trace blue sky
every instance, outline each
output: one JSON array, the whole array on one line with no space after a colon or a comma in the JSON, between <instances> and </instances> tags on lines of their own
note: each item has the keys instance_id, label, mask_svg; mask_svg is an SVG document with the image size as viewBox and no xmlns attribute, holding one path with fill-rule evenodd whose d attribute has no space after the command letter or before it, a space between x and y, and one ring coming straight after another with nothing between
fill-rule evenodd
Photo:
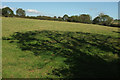
<instances>
[{"instance_id":1,"label":"blue sky","mask_svg":"<svg viewBox=\"0 0 120 80\"><path fill-rule=\"evenodd\" d=\"M3 2L118 2L120 0L0 0Z\"/></svg>"},{"instance_id":2,"label":"blue sky","mask_svg":"<svg viewBox=\"0 0 120 80\"><path fill-rule=\"evenodd\" d=\"M21 8L25 10L27 15L34 16L42 15L51 16L63 16L64 14L68 14L69 16L74 15L86 14L90 14L92 17L92 18L96 17L99 13L103 13L109 15L115 19L119 18L118 17L118 3L116 2L2 2L2 7L6 7L7 6L11 8L15 11L17 8Z\"/></svg>"}]
</instances>

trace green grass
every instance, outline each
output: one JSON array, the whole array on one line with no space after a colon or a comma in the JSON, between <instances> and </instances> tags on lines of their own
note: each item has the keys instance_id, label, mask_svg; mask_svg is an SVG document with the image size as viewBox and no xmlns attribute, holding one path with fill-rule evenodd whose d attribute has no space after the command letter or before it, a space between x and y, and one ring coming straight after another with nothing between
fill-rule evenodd
<instances>
[{"instance_id":1,"label":"green grass","mask_svg":"<svg viewBox=\"0 0 120 80\"><path fill-rule=\"evenodd\" d=\"M39 20L31 19L15 18L4 18L3 16L2 21L2 35L4 36L8 36L14 33L15 32L23 32L27 31L40 30L50 30L65 31L80 32L84 32L100 34L114 36L118 36L118 33L115 32L118 32L118 28L109 27L98 25L89 24L77 23L62 22L56 21Z\"/></svg>"},{"instance_id":2,"label":"green grass","mask_svg":"<svg viewBox=\"0 0 120 80\"><path fill-rule=\"evenodd\" d=\"M55 58L55 61L53 61L50 59L51 57L47 55L35 56L34 55L32 52L28 51L22 51L18 48L15 47L17 47L16 44L12 44L8 42L10 41L3 40L3 59L2 57L3 62L2 66L3 66L2 68L3 72L2 74L3 78L21 78L19 77L24 78L40 78L38 77L43 78L52 77L56 77L58 76L51 75L47 75L47 73L51 73L52 69L54 69L54 67L58 67L56 66L64 64L62 61L64 60L64 58L58 57Z\"/></svg>"},{"instance_id":3,"label":"green grass","mask_svg":"<svg viewBox=\"0 0 120 80\"><path fill-rule=\"evenodd\" d=\"M119 55L120 47L120 46L118 42L119 38L118 33L119 35L118 28L89 24L76 23L60 22L56 21L38 20L29 19L17 18L4 18L3 16L2 28L3 38L2 42L3 47L2 49L3 55L2 53L3 70L2 74L3 78L69 78L67 77L76 78L76 77L83 78L105 78L103 77L110 78L118 78L119 76L119 68L120 66L118 62L120 61Z\"/></svg>"}]
</instances>

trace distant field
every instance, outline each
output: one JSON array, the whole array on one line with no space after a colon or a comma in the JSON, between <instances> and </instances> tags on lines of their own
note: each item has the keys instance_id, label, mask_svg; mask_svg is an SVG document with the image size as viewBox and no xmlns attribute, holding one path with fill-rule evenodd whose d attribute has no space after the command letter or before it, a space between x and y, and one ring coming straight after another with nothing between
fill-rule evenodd
<instances>
[{"instance_id":1,"label":"distant field","mask_svg":"<svg viewBox=\"0 0 120 80\"><path fill-rule=\"evenodd\" d=\"M77 32L75 31L79 32L92 33L107 35L114 36L118 36L118 33L115 32L118 32L118 28L114 27L110 27L97 25L90 24L74 23L70 22L72 23L66 22L53 21L41 20L30 19L16 18L4 18L3 16L2 21L2 27L3 25L2 34L4 36L8 36L14 33L15 32L23 32L27 31L40 30L48 30L63 31L68 31Z\"/></svg>"},{"instance_id":2,"label":"distant field","mask_svg":"<svg viewBox=\"0 0 120 80\"><path fill-rule=\"evenodd\" d=\"M2 21L2 38L3 36L2 45L2 55L3 69L2 74L3 78L71 78L119 78L120 69L119 71L120 64L119 66L120 56L119 52L120 50L120 45L118 42L120 33L117 27L111 27L96 25L90 24L74 23L64 22L52 21L42 20L38 20L19 18L4 18L3 16Z\"/></svg>"}]
</instances>

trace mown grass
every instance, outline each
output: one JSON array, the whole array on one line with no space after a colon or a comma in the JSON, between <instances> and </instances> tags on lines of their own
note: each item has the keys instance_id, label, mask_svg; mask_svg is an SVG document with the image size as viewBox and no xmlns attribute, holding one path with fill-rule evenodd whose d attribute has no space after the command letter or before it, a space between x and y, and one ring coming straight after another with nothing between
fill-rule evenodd
<instances>
[{"instance_id":1,"label":"mown grass","mask_svg":"<svg viewBox=\"0 0 120 80\"><path fill-rule=\"evenodd\" d=\"M15 47L17 47L16 44L12 43L14 44L9 43L9 41L3 40L3 46L7 46L3 49L3 56L2 60L3 62L2 67L3 65L2 70L3 70L2 74L3 78L43 78L52 77L56 77L58 76L51 75L47 75L47 73L51 73L53 71L51 70L55 68L53 67L57 67L58 65L62 65L65 63L61 62L65 59L64 58L58 57L56 57L54 61L49 61L52 59L50 59L51 57L47 55L35 56L34 55L32 52L28 51L22 51L18 48Z\"/></svg>"},{"instance_id":2,"label":"mown grass","mask_svg":"<svg viewBox=\"0 0 120 80\"><path fill-rule=\"evenodd\" d=\"M3 77L6 78L71 78L119 78L119 74L120 72L119 67L120 67L119 63L120 59L119 57L120 55L119 53L120 49L119 38L118 34L119 34L118 28L114 28L110 27L95 25L74 23L51 21L33 20L17 18L3 18ZM7 23L5 24L8 20L9 24ZM8 32L7 29L11 29Z\"/></svg>"},{"instance_id":3,"label":"mown grass","mask_svg":"<svg viewBox=\"0 0 120 80\"><path fill-rule=\"evenodd\" d=\"M93 33L105 35L116 36L118 36L118 33L115 33L119 31L118 28L114 27L110 27L98 25L89 24L77 23L63 22L55 21L39 20L30 19L16 18L8 18L2 17L2 34L3 36L7 36L11 35L15 32L23 32L37 30L49 30L64 31L79 32L89 33Z\"/></svg>"}]
</instances>

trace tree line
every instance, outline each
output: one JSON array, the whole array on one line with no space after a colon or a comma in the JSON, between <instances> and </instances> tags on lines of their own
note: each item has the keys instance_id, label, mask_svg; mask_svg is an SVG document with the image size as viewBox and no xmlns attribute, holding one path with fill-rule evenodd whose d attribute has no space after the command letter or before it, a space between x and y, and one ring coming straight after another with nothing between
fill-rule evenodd
<instances>
[{"instance_id":1,"label":"tree line","mask_svg":"<svg viewBox=\"0 0 120 80\"><path fill-rule=\"evenodd\" d=\"M21 8L20 8L16 10L16 14L14 14L13 10L8 7L3 8L1 9L2 11L2 16L7 17L19 17L33 19L48 20L62 21L71 22L83 23L90 24L96 24L100 25L111 26L120 27L120 23L119 25L120 20L115 19L117 20L115 20L111 17L108 15L104 15L106 14L101 13L96 17L92 20L92 17L88 14L84 14L78 15L68 16L66 13L63 17L59 17L53 16L55 17L45 16L26 16L26 14L25 10L24 10Z\"/></svg>"}]
</instances>

